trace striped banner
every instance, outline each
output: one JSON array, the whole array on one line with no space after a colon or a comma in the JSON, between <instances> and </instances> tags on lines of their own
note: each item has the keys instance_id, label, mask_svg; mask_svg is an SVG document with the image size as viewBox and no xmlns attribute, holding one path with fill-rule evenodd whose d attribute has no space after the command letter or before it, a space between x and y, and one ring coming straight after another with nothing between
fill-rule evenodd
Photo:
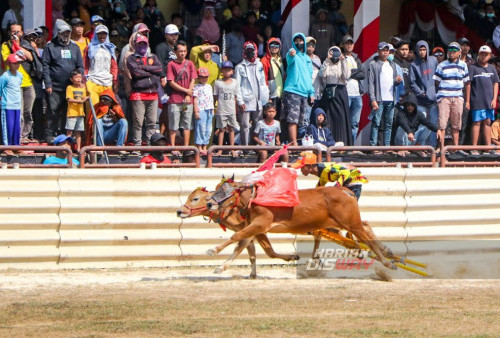
<instances>
[{"instance_id":1,"label":"striped banner","mask_svg":"<svg viewBox=\"0 0 500 338\"><path fill-rule=\"evenodd\" d=\"M360 59L363 63L377 51L377 47L379 40L380 12L380 0L354 0L354 27L353 38L355 42L354 52L357 53ZM364 144L364 143L359 136L365 126L370 122L368 118L371 108L368 95L363 95L363 108L360 120L358 134L358 140L354 144ZM362 134L369 133L369 129Z\"/></svg>"},{"instance_id":2,"label":"striped banner","mask_svg":"<svg viewBox=\"0 0 500 338\"><path fill-rule=\"evenodd\" d=\"M284 23L281 31L282 49L283 55L285 55L291 47L292 37L294 34L300 32L307 36L309 32L309 0L281 0L281 11L282 9L281 21Z\"/></svg>"}]
</instances>

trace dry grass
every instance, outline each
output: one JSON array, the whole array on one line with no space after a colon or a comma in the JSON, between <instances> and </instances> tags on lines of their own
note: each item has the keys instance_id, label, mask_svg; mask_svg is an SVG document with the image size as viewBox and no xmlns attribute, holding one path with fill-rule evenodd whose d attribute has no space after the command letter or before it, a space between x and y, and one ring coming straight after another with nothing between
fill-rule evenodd
<instances>
[{"instance_id":1,"label":"dry grass","mask_svg":"<svg viewBox=\"0 0 500 338\"><path fill-rule=\"evenodd\" d=\"M254 280L227 278L214 280L207 268L206 277L148 278L148 270L130 272L143 276L135 282L105 284L39 286L26 289L0 289L0 336L77 336L81 337L104 336L220 336L224 337L243 336L318 336L411 336L458 335L497 336L500 331L500 282L496 280L396 280L389 282L366 280L338 280L269 278ZM102 272L93 272L97 281Z\"/></svg>"}]
</instances>

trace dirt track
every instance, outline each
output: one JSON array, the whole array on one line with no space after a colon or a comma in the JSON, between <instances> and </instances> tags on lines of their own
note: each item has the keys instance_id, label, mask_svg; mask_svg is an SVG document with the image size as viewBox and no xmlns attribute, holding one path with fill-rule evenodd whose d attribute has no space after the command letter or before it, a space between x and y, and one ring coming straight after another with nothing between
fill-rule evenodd
<instances>
[{"instance_id":1,"label":"dirt track","mask_svg":"<svg viewBox=\"0 0 500 338\"><path fill-rule=\"evenodd\" d=\"M211 268L66 271L60 272L7 271L0 274L0 336L181 336L185 335L206 336L346 336L387 335L410 336L449 335L497 335L500 330L500 280L440 280L408 279L385 282L368 279L295 279L295 268L286 267L260 267L258 280L247 280L248 267L233 267L222 275L213 275Z\"/></svg>"}]
</instances>

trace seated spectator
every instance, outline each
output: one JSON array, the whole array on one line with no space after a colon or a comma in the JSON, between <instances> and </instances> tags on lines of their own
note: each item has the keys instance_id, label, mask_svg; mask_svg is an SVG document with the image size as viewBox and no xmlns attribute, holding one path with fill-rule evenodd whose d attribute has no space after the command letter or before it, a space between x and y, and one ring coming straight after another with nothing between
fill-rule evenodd
<instances>
[{"instance_id":1,"label":"seated spectator","mask_svg":"<svg viewBox=\"0 0 500 338\"><path fill-rule=\"evenodd\" d=\"M326 115L323 109L319 108L315 108L314 113L314 118L310 125L307 127L306 134L312 136L314 140L314 145L317 145L320 149L325 150L329 147L336 144L331 132L328 127L328 123L326 119Z\"/></svg>"},{"instance_id":2,"label":"seated spectator","mask_svg":"<svg viewBox=\"0 0 500 338\"><path fill-rule=\"evenodd\" d=\"M165 156L163 151L151 151L148 155L143 157L140 161L140 163L155 163L170 164L171 160L166 156ZM165 136L159 133L156 133L151 136L150 141L150 145L153 146L166 146L167 144L167 140Z\"/></svg>"},{"instance_id":3,"label":"seated spectator","mask_svg":"<svg viewBox=\"0 0 500 338\"><path fill-rule=\"evenodd\" d=\"M58 150L55 156L51 156L47 158L43 161L43 164L68 164L68 157L66 151L62 150ZM54 138L54 145L59 146L63 149L63 148L67 149L71 149L71 146L76 142L72 137L62 134ZM72 161L72 165L77 167L80 163L77 159L73 158Z\"/></svg>"},{"instance_id":4,"label":"seated spectator","mask_svg":"<svg viewBox=\"0 0 500 338\"><path fill-rule=\"evenodd\" d=\"M100 95L100 100L94 107L97 120L97 127L101 136L97 135L96 142L98 146L111 145L123 146L128 132L128 123L121 107L118 103L112 90L108 89ZM87 143L92 139L93 116L89 114L89 118L86 135ZM127 153L123 151L119 153Z\"/></svg>"},{"instance_id":5,"label":"seated spectator","mask_svg":"<svg viewBox=\"0 0 500 338\"><path fill-rule=\"evenodd\" d=\"M400 146L427 145L429 141L430 131L437 132L437 126L430 122L422 112L417 111L417 100L414 94L410 93L406 98L404 104L404 108L402 111L398 109L396 115L396 124L395 126L396 132L394 144ZM400 155L406 155L406 152L400 152ZM424 152L419 154L424 155Z\"/></svg>"}]
</instances>

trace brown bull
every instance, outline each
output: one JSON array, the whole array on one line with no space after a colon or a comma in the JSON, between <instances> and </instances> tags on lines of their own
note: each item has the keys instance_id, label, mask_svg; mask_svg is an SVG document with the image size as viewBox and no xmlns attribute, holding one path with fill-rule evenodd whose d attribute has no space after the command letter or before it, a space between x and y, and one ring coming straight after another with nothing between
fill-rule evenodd
<instances>
[{"instance_id":1,"label":"brown bull","mask_svg":"<svg viewBox=\"0 0 500 338\"><path fill-rule=\"evenodd\" d=\"M294 207L270 207L253 204L248 205L252 196L251 189L243 184L225 180L223 180L207 205L210 210L223 210L232 208L241 209L248 208L249 225L237 232L228 241L206 252L211 255L215 255L231 244L261 234L270 233L282 233L303 234L326 228L333 228L345 230L353 235L361 242L369 246L386 267L394 267L384 256L383 252L390 254L389 249L380 243L376 238L369 224L361 221L357 200L343 190L333 187L320 187L313 189L299 190L300 204Z\"/></svg>"},{"instance_id":2,"label":"brown bull","mask_svg":"<svg viewBox=\"0 0 500 338\"><path fill-rule=\"evenodd\" d=\"M177 210L177 216L181 218L187 218L197 216L202 216L209 217L226 228L236 232L241 230L248 225L248 220L242 216L238 210L234 209L229 210L223 216L218 210L214 211L209 211L207 207L207 203L212 194L204 188L197 188L189 195L186 202L181 209ZM255 246L252 238L247 238L238 242L231 256L220 266L214 272L219 273L224 271L235 258L246 248L248 252L251 265L251 271L250 278L256 278L256 255ZM271 258L279 258L288 261L300 259L297 255L285 255L276 253L273 249L266 234L258 234L255 237L267 255Z\"/></svg>"}]
</instances>

